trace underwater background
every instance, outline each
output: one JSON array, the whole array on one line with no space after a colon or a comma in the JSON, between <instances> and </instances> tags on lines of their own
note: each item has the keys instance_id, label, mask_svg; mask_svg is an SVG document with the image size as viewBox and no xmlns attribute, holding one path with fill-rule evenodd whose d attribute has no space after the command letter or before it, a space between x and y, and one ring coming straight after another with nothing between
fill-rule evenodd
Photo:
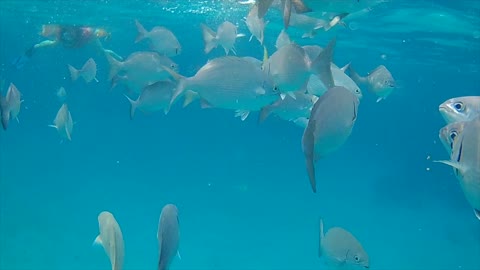
<instances>
[{"instance_id":1,"label":"underwater background","mask_svg":"<svg viewBox=\"0 0 480 270\"><path fill-rule=\"evenodd\" d=\"M238 25L239 32L248 35L236 42L237 55L262 58L263 48L256 40L248 41L249 33L242 19L248 11L247 6L230 1L13 1L1 0L0 5L0 54L1 76L8 83L13 82L24 96L18 123L13 120L8 131L0 130L0 270L27 269L109 269L110 263L102 248L91 244L98 233L97 215L104 210L112 212L121 227L125 243L125 269L155 269L158 261L157 227L160 211L166 203L175 203L179 210L181 259L176 257L170 269L326 269L318 257L319 219L323 218L326 228L340 226L354 234L369 254L372 269L480 269L480 224L466 200L451 168L431 161L449 158L438 138L438 130L445 125L437 106L448 98L480 94L480 4L476 1L391 1L375 7L366 16L352 19L348 27L320 33L313 39L304 39L293 29L289 30L290 37L301 45L314 44L324 47L333 36L338 37L333 60L339 67L351 62L362 75L381 64L386 65L401 86L387 100L377 103L374 96L365 92L359 108L358 120L348 141L340 150L317 163L317 194L310 191L301 144L303 129L273 116L258 125L256 112L244 121L234 117L234 112L220 109L201 109L196 102L185 108L176 105L166 116L161 112L146 114L139 112L133 121L129 117L129 101L117 90L111 90L107 79L109 67L106 57L89 47L71 51L60 47L44 49L20 70L10 68L12 59L43 38L38 34L42 24L57 23L101 26L111 31L112 37L102 45L125 57L134 51L149 50L146 43L134 43L137 32L133 20L138 19L148 29L160 25L170 28L182 45L182 54L171 58L178 64L182 75L192 76L208 59L225 55L219 48L205 56L200 26L202 22L214 28L226 19ZM61 104L55 94L61 85L67 90L69 107L75 124L71 142L61 142L55 130L48 127ZM72 82L67 65L81 67L90 56L97 62L99 83ZM265 43L270 53L274 52L275 40L283 25L276 10L265 15L270 21L265 30Z\"/></svg>"}]
</instances>

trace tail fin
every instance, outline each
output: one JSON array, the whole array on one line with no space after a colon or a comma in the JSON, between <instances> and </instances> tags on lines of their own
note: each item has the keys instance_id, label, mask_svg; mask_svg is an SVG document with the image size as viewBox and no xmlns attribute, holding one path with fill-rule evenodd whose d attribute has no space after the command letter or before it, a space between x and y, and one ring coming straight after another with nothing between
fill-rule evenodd
<instances>
[{"instance_id":1,"label":"tail fin","mask_svg":"<svg viewBox=\"0 0 480 270\"><path fill-rule=\"evenodd\" d=\"M211 29L207 26L205 24L201 23L202 33L205 47L204 52L207 54L213 49L217 47L216 33Z\"/></svg>"},{"instance_id":2,"label":"tail fin","mask_svg":"<svg viewBox=\"0 0 480 270\"><path fill-rule=\"evenodd\" d=\"M137 43L144 39L146 36L146 35L148 32L138 20L135 20L135 23L138 33L135 40L135 43Z\"/></svg>"},{"instance_id":3,"label":"tail fin","mask_svg":"<svg viewBox=\"0 0 480 270\"><path fill-rule=\"evenodd\" d=\"M136 109L138 105L138 102L131 99L126 95L124 95L128 100L129 101L131 106L130 109L130 119L133 120Z\"/></svg>"},{"instance_id":4,"label":"tail fin","mask_svg":"<svg viewBox=\"0 0 480 270\"><path fill-rule=\"evenodd\" d=\"M187 90L186 88L187 78L175 72L175 71L168 67L164 66L162 66L166 72L167 71L170 74L173 79L177 82L177 86L172 95L171 101L170 102L170 106L172 106L177 99L181 96L180 95L184 94L185 90Z\"/></svg>"},{"instance_id":5,"label":"tail fin","mask_svg":"<svg viewBox=\"0 0 480 270\"><path fill-rule=\"evenodd\" d=\"M349 75L354 82L358 84L362 84L367 83L367 77L362 77L355 71L351 65L349 65L347 69L347 70L349 73Z\"/></svg>"},{"instance_id":6,"label":"tail fin","mask_svg":"<svg viewBox=\"0 0 480 270\"><path fill-rule=\"evenodd\" d=\"M335 86L331 69L331 64L333 61L333 56L334 50L336 43L336 37L334 37L324 49L311 64L310 68L312 73L317 75L327 88L329 89Z\"/></svg>"},{"instance_id":7,"label":"tail fin","mask_svg":"<svg viewBox=\"0 0 480 270\"><path fill-rule=\"evenodd\" d=\"M109 80L111 80L118 74L122 67L123 64L124 63L114 58L111 54L107 53L105 53L105 54L110 66L109 76Z\"/></svg>"},{"instance_id":8,"label":"tail fin","mask_svg":"<svg viewBox=\"0 0 480 270\"><path fill-rule=\"evenodd\" d=\"M263 107L260 112L258 120L258 123L262 123L271 113L272 112L271 107L271 106L266 105L268 106Z\"/></svg>"},{"instance_id":9,"label":"tail fin","mask_svg":"<svg viewBox=\"0 0 480 270\"><path fill-rule=\"evenodd\" d=\"M70 73L72 81L76 81L78 78L80 74L80 71L73 67L74 66L69 65L68 66Z\"/></svg>"},{"instance_id":10,"label":"tail fin","mask_svg":"<svg viewBox=\"0 0 480 270\"><path fill-rule=\"evenodd\" d=\"M185 96L184 101L183 107L185 107L189 105L190 103L199 98L199 97L198 93L195 92L190 90L186 90L184 96Z\"/></svg>"}]
</instances>

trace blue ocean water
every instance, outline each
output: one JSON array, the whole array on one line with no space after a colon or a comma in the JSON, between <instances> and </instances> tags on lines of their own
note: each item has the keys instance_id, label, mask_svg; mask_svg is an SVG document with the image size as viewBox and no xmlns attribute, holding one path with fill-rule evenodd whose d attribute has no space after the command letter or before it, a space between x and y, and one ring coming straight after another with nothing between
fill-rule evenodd
<instances>
[{"instance_id":1,"label":"blue ocean water","mask_svg":"<svg viewBox=\"0 0 480 270\"><path fill-rule=\"evenodd\" d=\"M137 113L134 120L129 120L129 103L118 89L111 91L107 77L109 66L104 56L91 47L73 50L57 47L40 50L21 70L12 69L10 63L28 47L43 40L38 33L44 23L73 23L103 27L111 31L112 37L102 45L125 57L132 52L149 49L147 43L134 43L136 32L134 20L138 19L148 30L159 24L171 29L182 44L183 54L172 58L180 67L180 74L191 76L209 59L224 55L221 47L205 56L200 28L202 22L214 28L226 19L239 25L239 31L248 35L236 42L237 55L262 57L263 49L255 39L248 43L249 32L242 20L249 7L230 1L4 1L0 3L0 54L1 76L8 83L13 82L24 96L18 122L12 121L7 131L0 130L0 270L27 269L109 269L110 263L102 248L91 244L98 234L97 215L102 211L112 211L121 227L125 242L125 269L155 269L158 261L156 232L160 211L165 204L174 202L178 206L181 232L180 259L176 257L170 269L327 269L318 256L319 220L322 216L327 229L338 225L353 233L369 254L372 269L480 269L480 224L466 200L451 169L432 160L449 158L438 138L438 131L444 124L437 106L448 98L480 94L480 5L475 1L392 1L375 7L366 14L347 21L349 28L340 28L303 40L300 33L290 28L289 35L298 43L325 46L332 37L337 37L334 60L339 67L351 62L362 75L381 64L387 66L401 86L386 100L376 104L374 95L365 91L352 135L340 150L317 163L317 194L311 193L301 146L302 128L271 116L259 126L255 112L243 123L230 111L219 109L200 109L197 102L185 108L176 105L166 116L161 112L149 114ZM71 142L62 142L56 131L50 127L60 104L55 93L61 85L68 91L68 102L75 124ZM72 82L66 65L81 67L90 56L98 65L98 83ZM281 15L275 10L267 13L266 47L273 54L275 40L282 27Z\"/></svg>"}]
</instances>

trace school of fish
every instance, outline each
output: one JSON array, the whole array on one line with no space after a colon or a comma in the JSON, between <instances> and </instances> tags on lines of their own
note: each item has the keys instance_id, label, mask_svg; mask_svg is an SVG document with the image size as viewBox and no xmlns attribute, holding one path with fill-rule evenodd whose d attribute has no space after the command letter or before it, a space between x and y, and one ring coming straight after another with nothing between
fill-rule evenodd
<instances>
[{"instance_id":1,"label":"school of fish","mask_svg":"<svg viewBox=\"0 0 480 270\"><path fill-rule=\"evenodd\" d=\"M352 134L358 116L360 104L366 90L377 98L377 102L387 99L397 87L394 77L385 65L380 65L364 76L358 74L351 63L345 63L342 68L334 62L334 57L337 37L324 44L300 45L289 37L287 29L294 28L302 32L304 38L311 38L335 27L343 27L342 19L355 12L383 2L379 0L359 1L299 0L258 0L240 2L249 7L243 22L250 32L249 42L255 38L264 48L263 59L257 59L248 55L240 56L235 45L246 34L238 32L237 22L225 21L218 25L201 24L198 30L201 34L205 55L222 48L225 56L210 59L191 76L182 75L180 67L172 58L182 53L182 46L173 32L162 26L154 26L149 32L139 20L134 21L138 34L133 43L149 43L151 51L134 51L124 59L105 51L105 56L109 64L108 80L112 88L121 88L130 106L130 119L134 119L137 111L150 113L158 111L168 114L180 99L185 107L198 99L201 108L213 108L233 111L233 115L244 121L254 112L258 113L258 121L263 122L269 117L275 116L292 123L305 131L298 145L302 147L305 161L304 175L306 186L308 181L313 192L317 192L317 163L342 147ZM452 98L441 104L439 110L447 125L440 130L439 137L451 159L439 161L452 167L468 202L474 210L476 217L480 219L480 96ZM349 231L335 226L325 233L321 219L319 231L319 257L332 268L351 267L370 268L369 256L358 240ZM179 247L180 239L179 212L175 204L168 204L163 207L159 218L157 236L159 252L158 270L167 270L176 257L180 258ZM103 246L110 261L112 270L123 270L125 254L125 245L119 224L112 213L103 210L98 216L99 234L93 243ZM68 104L67 91L62 87L55 91L61 105L50 126L56 129L61 139L71 141L75 125ZM10 121L19 117L22 101L22 93L11 82L5 96L0 95L1 124L4 130L11 128ZM93 58L89 58L82 67L67 66L73 82L82 78L87 84L97 82L97 66ZM272 9L280 10L284 26L276 40L268 40L265 33L270 23L263 18ZM273 44L276 50L269 56L266 44ZM321 18L309 14L328 14Z\"/></svg>"}]
</instances>

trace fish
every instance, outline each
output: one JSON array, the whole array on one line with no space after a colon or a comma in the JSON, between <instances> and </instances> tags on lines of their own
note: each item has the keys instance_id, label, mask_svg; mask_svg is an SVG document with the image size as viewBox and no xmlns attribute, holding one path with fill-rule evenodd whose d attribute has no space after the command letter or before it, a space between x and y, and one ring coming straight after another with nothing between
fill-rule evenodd
<instances>
[{"instance_id":1,"label":"fish","mask_svg":"<svg viewBox=\"0 0 480 270\"><path fill-rule=\"evenodd\" d=\"M313 107L307 126L304 131L302 139L302 148L305 156L307 172L313 192L316 193L315 167L314 163L340 148L348 139L352 131L357 118L359 102L358 97L349 90L341 86L337 86L330 89L320 97Z\"/></svg>"},{"instance_id":2,"label":"fish","mask_svg":"<svg viewBox=\"0 0 480 270\"><path fill-rule=\"evenodd\" d=\"M154 52L149 52L141 51L130 54L125 61L119 61L107 53L107 59L110 65L109 78L112 84L112 89L116 84L120 83L124 84L128 89L135 93L139 94L143 88L158 81L171 80L170 73L166 71L163 67L167 67L175 71L178 71L178 65L168 57Z\"/></svg>"},{"instance_id":3,"label":"fish","mask_svg":"<svg viewBox=\"0 0 480 270\"><path fill-rule=\"evenodd\" d=\"M331 63L331 70L334 83L335 86L342 86L348 89L353 93L359 97L362 100L363 94L360 88L345 72L351 64L349 63L340 69L335 63ZM328 90L328 89L324 84L316 75L311 75L307 85L307 92L316 96L320 96ZM310 60L315 59L323 50L323 48L317 45L307 45L302 47Z\"/></svg>"},{"instance_id":4,"label":"fish","mask_svg":"<svg viewBox=\"0 0 480 270\"><path fill-rule=\"evenodd\" d=\"M137 43L143 40L149 40L152 49L161 55L172 57L181 54L182 47L176 36L169 29L160 26L154 27L151 31L147 31L139 21L135 19L135 23L137 28L138 34L136 38L135 43Z\"/></svg>"},{"instance_id":5,"label":"fish","mask_svg":"<svg viewBox=\"0 0 480 270\"><path fill-rule=\"evenodd\" d=\"M395 81L392 75L384 65L379 66L370 72L368 76L362 77L353 69L351 65L347 69L353 81L359 85L367 85L367 88L373 93L377 95L377 102L384 100L391 94L396 87Z\"/></svg>"},{"instance_id":6,"label":"fish","mask_svg":"<svg viewBox=\"0 0 480 270\"><path fill-rule=\"evenodd\" d=\"M7 130L9 123L10 119L15 119L19 122L18 116L20 112L21 108L21 104L23 101L21 98L22 94L13 83L10 83L7 93L5 97L0 96L0 105L1 119L3 130Z\"/></svg>"},{"instance_id":7,"label":"fish","mask_svg":"<svg viewBox=\"0 0 480 270\"><path fill-rule=\"evenodd\" d=\"M312 38L316 35L316 31L323 28L328 25L327 21L321 19L308 16L309 15L292 13L291 16L289 25L295 28L302 30L304 33L301 38Z\"/></svg>"},{"instance_id":8,"label":"fish","mask_svg":"<svg viewBox=\"0 0 480 270\"><path fill-rule=\"evenodd\" d=\"M159 81L151 85L145 87L142 91L137 100L132 100L129 96L125 95L131 105L130 114L130 119L133 120L135 112L138 109L145 112L153 112L164 109L165 116L169 112L170 108L170 101L172 97L174 91L176 87L176 83L169 81Z\"/></svg>"},{"instance_id":9,"label":"fish","mask_svg":"<svg viewBox=\"0 0 480 270\"><path fill-rule=\"evenodd\" d=\"M340 68L331 62L331 69L335 87L336 86L342 86L346 88L356 95L359 99L363 99L363 93L358 85L343 71L348 65L348 64L344 67ZM307 85L307 92L313 95L320 96L327 91L326 87L323 83L318 77L314 75L310 75L310 78Z\"/></svg>"},{"instance_id":10,"label":"fish","mask_svg":"<svg viewBox=\"0 0 480 270\"><path fill-rule=\"evenodd\" d=\"M301 91L305 91L307 87L309 78L311 74L318 76L323 83L329 88L334 86L334 82L332 76L331 65L336 38L333 38L326 47L314 60L310 60L303 48L296 44L295 43L287 44L279 48L268 60L268 64L270 68L270 75L275 83L283 94L287 94L290 92Z\"/></svg>"},{"instance_id":11,"label":"fish","mask_svg":"<svg viewBox=\"0 0 480 270\"><path fill-rule=\"evenodd\" d=\"M475 217L480 221L480 135L480 116L478 116L474 119L469 121L464 121L463 131L457 130L458 134L453 140L452 153L451 151L450 160L434 160L434 162L442 163L451 166L457 179L459 180L460 185L467 200L473 209Z\"/></svg>"},{"instance_id":12,"label":"fish","mask_svg":"<svg viewBox=\"0 0 480 270\"><path fill-rule=\"evenodd\" d=\"M460 121L466 121L471 120L475 118L480 115L480 96L463 96L449 99L439 105L439 111L442 117L443 117L447 124L450 123Z\"/></svg>"},{"instance_id":13,"label":"fish","mask_svg":"<svg viewBox=\"0 0 480 270\"><path fill-rule=\"evenodd\" d=\"M188 90L192 93L196 93L195 98L200 98L202 108L219 108L235 110L237 116L244 120L248 117L250 111L257 111L265 106L270 104L279 98L279 94L278 87L275 86L269 75L249 59L233 56L225 56L210 60L191 77L185 77L172 71L171 73L178 83L177 89L172 97L171 104ZM185 94L185 106L193 100L189 94Z\"/></svg>"},{"instance_id":14,"label":"fish","mask_svg":"<svg viewBox=\"0 0 480 270\"><path fill-rule=\"evenodd\" d=\"M310 114L314 104L319 98L310 94L298 92L294 92L295 97L287 96L283 99L278 99L275 103L266 106L261 109L259 116L259 122L263 122L269 115L274 114L278 116L282 119L288 121L296 122L300 121L299 118L306 118L310 117Z\"/></svg>"},{"instance_id":15,"label":"fish","mask_svg":"<svg viewBox=\"0 0 480 270\"><path fill-rule=\"evenodd\" d=\"M263 45L264 39L264 32L265 26L268 22L269 21L265 22L263 18L259 18L258 15L258 7L257 5L253 5L245 20L247 27L251 34L249 41L251 41L254 36L259 41L261 45Z\"/></svg>"},{"instance_id":16,"label":"fish","mask_svg":"<svg viewBox=\"0 0 480 270\"><path fill-rule=\"evenodd\" d=\"M72 66L68 65L72 81L76 81L79 77L81 77L88 83L94 80L98 83L98 78L97 80L96 75L97 69L95 61L91 58L89 58L80 70L78 70Z\"/></svg>"},{"instance_id":17,"label":"fish","mask_svg":"<svg viewBox=\"0 0 480 270\"><path fill-rule=\"evenodd\" d=\"M205 47L204 51L207 55L213 49L220 45L224 48L225 54L228 55L231 50L236 56L236 51L234 46L235 42L238 37L244 37L246 34L237 33L237 27L230 22L226 21L219 25L216 32L215 32L207 26L205 24L201 23L203 38Z\"/></svg>"},{"instance_id":18,"label":"fish","mask_svg":"<svg viewBox=\"0 0 480 270\"><path fill-rule=\"evenodd\" d=\"M99 231L99 235L95 239L93 244L102 245L106 253L110 260L112 270L123 270L125 251L123 236L122 232L119 225L116 220L112 213L106 211L102 211L98 216Z\"/></svg>"},{"instance_id":19,"label":"fish","mask_svg":"<svg viewBox=\"0 0 480 270\"><path fill-rule=\"evenodd\" d=\"M157 236L159 248L159 255L158 270L164 270L168 269L176 254L180 257L178 250L180 238L179 220L178 215L178 211L177 207L173 204L168 204L163 207L160 216L158 226Z\"/></svg>"},{"instance_id":20,"label":"fish","mask_svg":"<svg viewBox=\"0 0 480 270\"><path fill-rule=\"evenodd\" d=\"M64 87L59 87L61 88L57 89L56 94L57 97L61 104L62 102L62 104L66 101L67 97L67 93Z\"/></svg>"},{"instance_id":21,"label":"fish","mask_svg":"<svg viewBox=\"0 0 480 270\"><path fill-rule=\"evenodd\" d=\"M461 121L459 122L453 122L447 125L440 129L439 133L439 137L445 149L449 155L451 154L453 146L454 141L457 137L463 130L466 122L465 121Z\"/></svg>"},{"instance_id":22,"label":"fish","mask_svg":"<svg viewBox=\"0 0 480 270\"><path fill-rule=\"evenodd\" d=\"M277 49L277 50L284 46L284 45L291 44L293 43L290 38L285 29L282 29L276 40L275 46Z\"/></svg>"},{"instance_id":23,"label":"fish","mask_svg":"<svg viewBox=\"0 0 480 270\"><path fill-rule=\"evenodd\" d=\"M72 140L71 134L72 135L74 123L73 122L71 114L68 107L67 103L63 103L59 110L58 111L54 120L54 124L48 126L55 128L63 139L64 137L70 141Z\"/></svg>"},{"instance_id":24,"label":"fish","mask_svg":"<svg viewBox=\"0 0 480 270\"><path fill-rule=\"evenodd\" d=\"M338 268L347 269L356 267L359 268L370 268L369 256L359 241L348 231L340 227L331 227L324 235L324 227L323 220L320 218L319 257L324 259L324 262L329 266L336 269Z\"/></svg>"}]
</instances>

